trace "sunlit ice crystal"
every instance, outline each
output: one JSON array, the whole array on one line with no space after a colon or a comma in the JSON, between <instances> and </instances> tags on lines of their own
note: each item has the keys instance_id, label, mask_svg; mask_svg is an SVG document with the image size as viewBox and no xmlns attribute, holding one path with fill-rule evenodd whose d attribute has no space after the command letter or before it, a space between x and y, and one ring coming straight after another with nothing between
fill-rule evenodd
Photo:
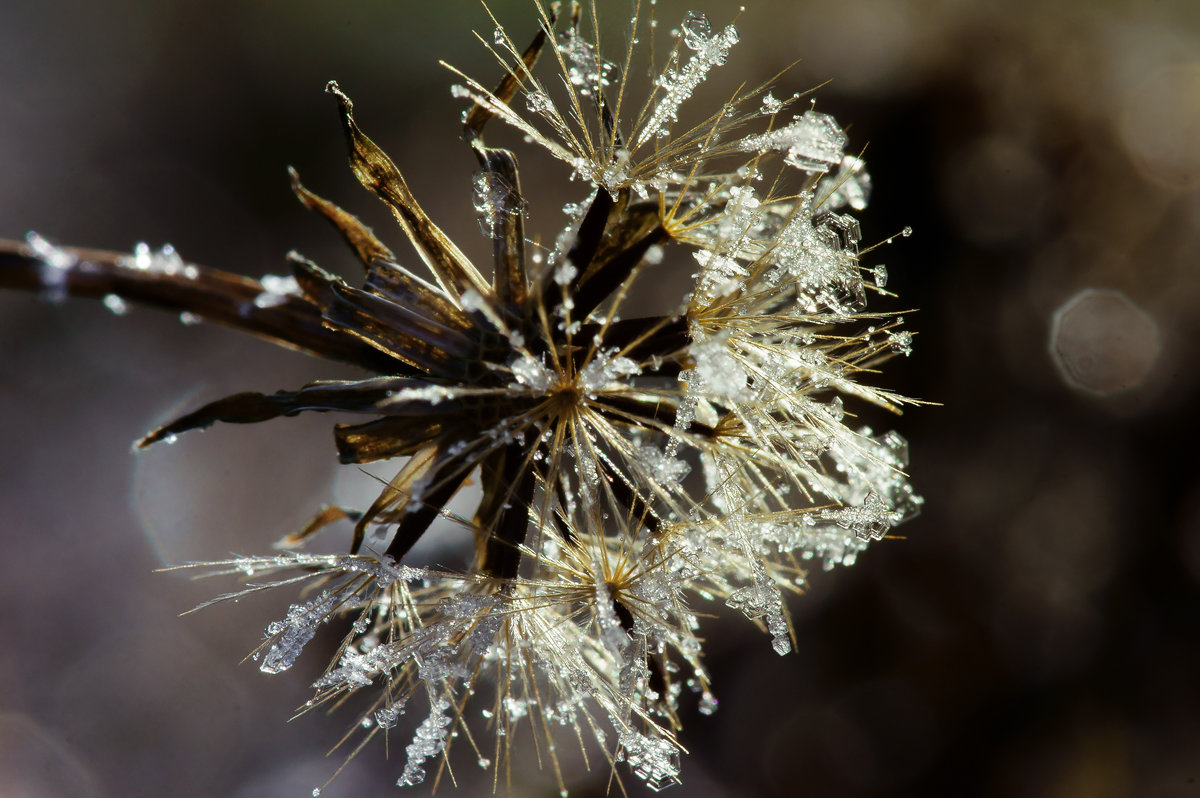
<instances>
[{"instance_id":1,"label":"sunlit ice crystal","mask_svg":"<svg viewBox=\"0 0 1200 798\"><path fill-rule=\"evenodd\" d=\"M822 179L817 188L817 194L821 199L822 207L833 210L847 206L853 210L860 211L865 209L869 200L872 186L870 175L866 170L866 164L862 159L852 155L846 155L842 159L837 172Z\"/></svg>"},{"instance_id":2,"label":"sunlit ice crystal","mask_svg":"<svg viewBox=\"0 0 1200 798\"><path fill-rule=\"evenodd\" d=\"M789 124L776 130L746 137L739 142L739 149L748 152L784 151L785 162L803 171L823 173L842 162L848 138L831 115L809 110Z\"/></svg>"},{"instance_id":3,"label":"sunlit ice crystal","mask_svg":"<svg viewBox=\"0 0 1200 798\"><path fill-rule=\"evenodd\" d=\"M621 736L621 746L623 754L632 771L638 776L652 789L657 791L679 783L679 749L669 741L661 738L642 734L635 731L629 731Z\"/></svg>"},{"instance_id":4,"label":"sunlit ice crystal","mask_svg":"<svg viewBox=\"0 0 1200 798\"><path fill-rule=\"evenodd\" d=\"M67 282L69 273L75 266L78 259L72 252L56 246L36 232L30 231L26 236L26 243L30 251L40 262L39 275L44 294L50 301L59 302L67 297Z\"/></svg>"},{"instance_id":5,"label":"sunlit ice crystal","mask_svg":"<svg viewBox=\"0 0 1200 798\"><path fill-rule=\"evenodd\" d=\"M649 141L652 136L662 138L668 135L672 124L677 120L680 106L689 99L711 69L726 62L730 51L739 40L737 30L730 24L715 36L708 35L709 27L701 14L689 18L689 24L685 31L685 40L693 53L684 66L678 69L669 69L658 79L659 98L650 115L633 144L635 149Z\"/></svg>"},{"instance_id":6,"label":"sunlit ice crystal","mask_svg":"<svg viewBox=\"0 0 1200 798\"><path fill-rule=\"evenodd\" d=\"M445 746L452 718L447 712L450 708L450 702L442 697L432 702L429 715L418 728L411 743L406 748L407 760L402 774L397 782L397 786L409 786L421 783L425 778L424 764L429 759L439 754Z\"/></svg>"}]
</instances>

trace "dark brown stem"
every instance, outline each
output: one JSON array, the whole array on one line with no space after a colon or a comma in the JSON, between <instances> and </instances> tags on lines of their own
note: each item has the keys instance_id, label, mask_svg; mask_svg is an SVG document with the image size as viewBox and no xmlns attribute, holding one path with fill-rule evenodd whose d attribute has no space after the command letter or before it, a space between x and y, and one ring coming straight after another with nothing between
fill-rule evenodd
<instances>
[{"instance_id":1,"label":"dark brown stem","mask_svg":"<svg viewBox=\"0 0 1200 798\"><path fill-rule=\"evenodd\" d=\"M319 309L305 298L286 295L280 303L261 308L254 301L267 290L258 280L207 267L189 264L184 272L141 269L127 265L130 257L127 253L63 247L60 251L74 258L74 264L61 268L50 267L22 242L0 239L0 287L62 296L100 298L111 295L146 306L179 313L185 312L200 318L259 336L279 345L362 367L376 373L395 374L410 371L404 365L352 336L325 327ZM47 285L46 274L53 274L53 285Z\"/></svg>"}]
</instances>

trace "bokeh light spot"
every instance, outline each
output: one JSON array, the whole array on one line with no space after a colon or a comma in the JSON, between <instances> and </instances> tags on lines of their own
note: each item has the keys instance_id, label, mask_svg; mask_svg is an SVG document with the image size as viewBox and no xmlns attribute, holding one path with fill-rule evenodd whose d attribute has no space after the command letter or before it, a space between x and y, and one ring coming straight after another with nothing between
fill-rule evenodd
<instances>
[{"instance_id":1,"label":"bokeh light spot","mask_svg":"<svg viewBox=\"0 0 1200 798\"><path fill-rule=\"evenodd\" d=\"M1050 355L1065 381L1074 388L1098 395L1107 395L1135 387L1143 381L1157 360L1161 346L1158 326L1154 319L1119 291L1087 288L1076 293L1055 311L1050 332Z\"/></svg>"},{"instance_id":2,"label":"bokeh light spot","mask_svg":"<svg viewBox=\"0 0 1200 798\"><path fill-rule=\"evenodd\" d=\"M1144 176L1156 182L1170 187L1187 188L1200 185L1200 119L1200 63L1158 70L1126 99L1118 124L1118 132L1128 152Z\"/></svg>"}]
</instances>

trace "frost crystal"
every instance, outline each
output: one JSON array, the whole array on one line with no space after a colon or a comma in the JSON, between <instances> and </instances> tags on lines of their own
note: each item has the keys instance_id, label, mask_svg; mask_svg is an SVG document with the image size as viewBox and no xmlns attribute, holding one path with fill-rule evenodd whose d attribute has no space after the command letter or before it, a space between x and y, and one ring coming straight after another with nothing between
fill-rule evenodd
<instances>
[{"instance_id":1,"label":"frost crystal","mask_svg":"<svg viewBox=\"0 0 1200 798\"><path fill-rule=\"evenodd\" d=\"M171 244L164 244L159 250L152 250L149 245L140 241L134 248L133 255L124 257L120 262L123 267L153 274L161 274L171 276L182 276L189 279L194 279L199 273L197 267L185 263Z\"/></svg>"},{"instance_id":2,"label":"frost crystal","mask_svg":"<svg viewBox=\"0 0 1200 798\"><path fill-rule=\"evenodd\" d=\"M407 760L402 774L397 782L397 786L409 786L421 783L425 778L424 762L430 758L438 755L444 749L452 718L447 712L450 707L450 702L443 698L438 698L431 703L430 714L419 726L412 741L406 748Z\"/></svg>"},{"instance_id":3,"label":"frost crystal","mask_svg":"<svg viewBox=\"0 0 1200 798\"><path fill-rule=\"evenodd\" d=\"M254 305L259 308L268 308L284 304L289 296L302 296L300 289L295 277L291 275L284 276L268 275L262 276L261 281L264 291L254 298Z\"/></svg>"},{"instance_id":4,"label":"frost crystal","mask_svg":"<svg viewBox=\"0 0 1200 798\"><path fill-rule=\"evenodd\" d=\"M823 173L842 163L847 137L831 115L809 110L785 127L765 133L746 137L739 144L739 149L746 152L765 152L773 150L785 151L785 162L803 171Z\"/></svg>"},{"instance_id":5,"label":"frost crystal","mask_svg":"<svg viewBox=\"0 0 1200 798\"><path fill-rule=\"evenodd\" d=\"M682 27L684 43L689 49L695 51L701 50L711 36L711 26L706 16L702 12L688 11Z\"/></svg>"},{"instance_id":6,"label":"frost crystal","mask_svg":"<svg viewBox=\"0 0 1200 798\"><path fill-rule=\"evenodd\" d=\"M822 206L829 209L836 209L847 206L856 211L865 209L870 196L871 180L864 161L856 156L847 155L843 157L837 173L823 178L817 188L817 195L824 198Z\"/></svg>"},{"instance_id":7,"label":"frost crystal","mask_svg":"<svg viewBox=\"0 0 1200 798\"><path fill-rule=\"evenodd\" d=\"M619 378L640 374L640 369L636 362L626 357L615 356L615 350L609 350L599 354L585 367L580 375L579 384L582 390L591 393L598 391Z\"/></svg>"},{"instance_id":8,"label":"frost crystal","mask_svg":"<svg viewBox=\"0 0 1200 798\"><path fill-rule=\"evenodd\" d=\"M544 391L550 386L553 376L547 368L528 355L522 355L512 362L509 366L515 379L515 386L528 388L534 391Z\"/></svg>"},{"instance_id":9,"label":"frost crystal","mask_svg":"<svg viewBox=\"0 0 1200 798\"><path fill-rule=\"evenodd\" d=\"M292 667L305 646L315 635L319 625L328 620L337 603L337 596L328 592L323 592L318 598L304 604L293 604L289 609L285 620L274 622L267 627L267 634L274 640L263 658L260 669L264 673L279 673Z\"/></svg>"},{"instance_id":10,"label":"frost crystal","mask_svg":"<svg viewBox=\"0 0 1200 798\"><path fill-rule=\"evenodd\" d=\"M890 528L890 509L876 492L870 492L862 505L838 510L827 511L824 517L834 521L843 528L848 530L861 540L880 540Z\"/></svg>"},{"instance_id":11,"label":"frost crystal","mask_svg":"<svg viewBox=\"0 0 1200 798\"><path fill-rule=\"evenodd\" d=\"M631 731L622 735L620 742L624 756L633 772L642 779L652 790L659 791L679 782L679 750L667 740Z\"/></svg>"},{"instance_id":12,"label":"frost crystal","mask_svg":"<svg viewBox=\"0 0 1200 798\"><path fill-rule=\"evenodd\" d=\"M680 106L689 99L711 69L726 62L729 52L739 39L736 29L731 25L727 26L715 37L708 35L708 25L702 14L689 17L690 26L686 29L685 38L689 48L695 52L682 69L669 68L659 79L657 85L660 97L650 116L633 145L634 149L643 146L652 136L663 138L669 134L671 125L677 120ZM704 20L702 24L697 24L697 20Z\"/></svg>"},{"instance_id":13,"label":"frost crystal","mask_svg":"<svg viewBox=\"0 0 1200 798\"><path fill-rule=\"evenodd\" d=\"M129 311L128 304L119 295L113 294L108 294L103 297L102 301L106 308L114 314L119 316L124 315Z\"/></svg>"},{"instance_id":14,"label":"frost crystal","mask_svg":"<svg viewBox=\"0 0 1200 798\"><path fill-rule=\"evenodd\" d=\"M26 236L26 242L29 249L40 262L39 276L46 296L50 301L59 302L67 297L67 282L69 273L76 266L77 258L73 253L55 246L35 232L31 231Z\"/></svg>"}]
</instances>

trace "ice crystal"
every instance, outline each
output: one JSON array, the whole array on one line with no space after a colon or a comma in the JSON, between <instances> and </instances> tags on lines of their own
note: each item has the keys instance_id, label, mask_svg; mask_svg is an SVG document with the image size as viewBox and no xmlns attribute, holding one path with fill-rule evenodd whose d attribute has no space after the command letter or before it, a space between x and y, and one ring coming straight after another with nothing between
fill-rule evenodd
<instances>
[{"instance_id":1,"label":"ice crystal","mask_svg":"<svg viewBox=\"0 0 1200 798\"><path fill-rule=\"evenodd\" d=\"M634 149L648 142L652 136L662 139L669 135L671 127L677 120L680 107L689 99L713 67L725 64L730 51L739 39L736 29L731 25L726 26L718 35L712 36L707 22L702 15L693 14L689 19L684 35L688 48L694 52L682 68L676 68L676 55L672 56L672 64L659 78L657 83L658 99L647 121L633 142Z\"/></svg>"},{"instance_id":2,"label":"ice crystal","mask_svg":"<svg viewBox=\"0 0 1200 798\"><path fill-rule=\"evenodd\" d=\"M848 138L831 115L809 110L790 124L775 130L745 138L738 146L744 151L751 152L784 151L786 163L804 171L824 173L842 162Z\"/></svg>"},{"instance_id":3,"label":"ice crystal","mask_svg":"<svg viewBox=\"0 0 1200 798\"><path fill-rule=\"evenodd\" d=\"M418 728L411 743L406 748L407 760L402 774L397 782L397 786L409 786L421 783L425 778L424 762L442 752L453 718L447 711L450 707L450 702L443 698L435 701L431 707L429 715Z\"/></svg>"},{"instance_id":4,"label":"ice crystal","mask_svg":"<svg viewBox=\"0 0 1200 798\"><path fill-rule=\"evenodd\" d=\"M505 67L495 90L461 73L451 95L467 102L463 130L479 167L473 181L475 214L494 254L489 278L424 213L394 163L359 128L350 99L332 82L356 177L390 207L428 275L421 277L353 215L292 181L301 202L337 227L366 274L359 288L297 255L289 256L292 273L254 280L185 263L170 246L106 255L57 247L32 232L21 250L34 285L56 300L71 294L85 269L114 313L134 300L169 308L185 322L216 320L374 373L364 380L320 381L276 394L242 393L210 403L148 434L140 447L218 422L255 422L315 410L367 416L335 427L338 456L346 464L397 460L398 470L366 509L324 507L274 555L207 563L208 571L251 580L217 602L287 585L305 590L252 653L264 673L289 671L320 634L343 634L334 660L314 681L311 708L364 700L355 729L364 736L401 734L402 714L427 712L412 733L398 785L420 784L431 767L447 772L455 739L466 739L472 763L507 774L517 736L533 734L557 774L557 736L593 744L655 790L679 781L681 697L694 693L704 715L718 708L702 658L701 616L722 603L763 629L780 655L794 646L785 597L805 585L809 560L829 569L850 564L922 507L907 478L908 444L896 433L847 426L859 402L897 411L909 400L857 378L914 345L899 319L867 309L868 294L886 293L887 270L860 264L858 211L869 201L871 179L834 118L814 110L783 118L795 94L780 100L768 88L738 93L687 129L680 114L711 70L726 64L740 36L732 25L717 28L699 11L686 15L651 86L637 87L636 41L652 35L653 21L635 18L625 54L604 53L578 6L566 23L538 4L539 33L523 50L500 24L483 40ZM483 132L493 118L563 163L562 177L583 182L562 231L531 234L514 153L486 145ZM474 556L462 567L414 567L415 546L440 517L469 530ZM321 529L340 526L349 539L347 554L309 554L302 549ZM635 316L631 297L666 295L678 291L655 315ZM451 499L474 483L473 508L452 510Z\"/></svg>"}]
</instances>

